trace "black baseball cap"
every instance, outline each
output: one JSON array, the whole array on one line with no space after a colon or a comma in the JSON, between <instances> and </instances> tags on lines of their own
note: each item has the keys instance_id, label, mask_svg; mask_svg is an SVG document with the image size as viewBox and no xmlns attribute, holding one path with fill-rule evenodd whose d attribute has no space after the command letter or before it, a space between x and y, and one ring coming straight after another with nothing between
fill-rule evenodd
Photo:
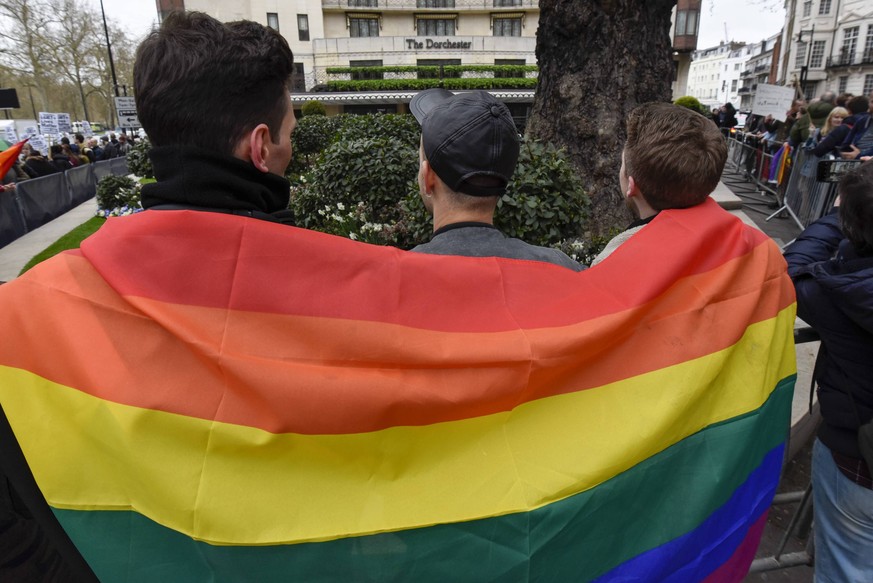
<instances>
[{"instance_id":1,"label":"black baseball cap","mask_svg":"<svg viewBox=\"0 0 873 583\"><path fill-rule=\"evenodd\" d=\"M474 196L498 196L503 194L517 164L520 149L518 134L508 108L486 91L473 91L455 94L444 89L430 89L417 93L410 102L410 109L421 126L425 156L438 177L452 190ZM497 178L486 185L475 179L481 177Z\"/></svg>"}]
</instances>

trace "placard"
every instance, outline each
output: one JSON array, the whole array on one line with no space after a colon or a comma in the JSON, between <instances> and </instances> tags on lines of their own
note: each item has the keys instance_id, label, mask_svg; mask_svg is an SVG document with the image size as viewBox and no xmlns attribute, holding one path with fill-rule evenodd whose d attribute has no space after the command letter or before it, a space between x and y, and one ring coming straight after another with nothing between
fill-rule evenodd
<instances>
[{"instance_id":1,"label":"placard","mask_svg":"<svg viewBox=\"0 0 873 583\"><path fill-rule=\"evenodd\" d=\"M56 113L39 112L39 126L41 134L56 135L60 133L58 123L58 117Z\"/></svg>"},{"instance_id":2,"label":"placard","mask_svg":"<svg viewBox=\"0 0 873 583\"><path fill-rule=\"evenodd\" d=\"M752 107L752 114L764 116L772 115L774 119L781 121L786 121L786 112L790 109L796 93L794 87L787 87L764 84L758 84L756 90L755 98Z\"/></svg>"}]
</instances>

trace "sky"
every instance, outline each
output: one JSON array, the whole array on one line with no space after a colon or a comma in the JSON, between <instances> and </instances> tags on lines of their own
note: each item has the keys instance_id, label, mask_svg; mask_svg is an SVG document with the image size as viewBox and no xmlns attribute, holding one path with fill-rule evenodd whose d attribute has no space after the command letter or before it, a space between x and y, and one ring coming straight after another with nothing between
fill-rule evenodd
<instances>
[{"instance_id":1,"label":"sky","mask_svg":"<svg viewBox=\"0 0 873 583\"><path fill-rule=\"evenodd\" d=\"M698 48L703 49L715 46L726 39L725 26L727 27L727 40L751 43L756 43L777 33L783 26L785 13L783 0L703 0L702 5L698 41ZM156 20L156 0L103 0L107 19L113 20L137 39L145 35ZM86 0L99 11L99 0Z\"/></svg>"}]
</instances>

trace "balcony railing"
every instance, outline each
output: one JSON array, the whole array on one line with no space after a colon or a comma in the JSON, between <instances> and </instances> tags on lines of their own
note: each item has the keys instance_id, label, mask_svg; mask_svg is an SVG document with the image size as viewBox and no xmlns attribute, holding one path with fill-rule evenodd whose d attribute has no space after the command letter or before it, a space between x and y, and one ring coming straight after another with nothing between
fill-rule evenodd
<instances>
[{"instance_id":1,"label":"balcony railing","mask_svg":"<svg viewBox=\"0 0 873 583\"><path fill-rule=\"evenodd\" d=\"M770 65L759 65L754 68L754 72L757 73L770 69Z\"/></svg>"},{"instance_id":2,"label":"balcony railing","mask_svg":"<svg viewBox=\"0 0 873 583\"><path fill-rule=\"evenodd\" d=\"M838 56L828 57L826 64L826 68L833 68L872 64L873 64L873 50L867 50L865 51L859 51L853 54L847 53L840 53Z\"/></svg>"},{"instance_id":3,"label":"balcony railing","mask_svg":"<svg viewBox=\"0 0 873 583\"><path fill-rule=\"evenodd\" d=\"M740 77L749 77L753 75L753 72L750 70L745 70L741 72Z\"/></svg>"},{"instance_id":4,"label":"balcony railing","mask_svg":"<svg viewBox=\"0 0 873 583\"><path fill-rule=\"evenodd\" d=\"M401 11L435 9L443 9L485 10L490 11L504 9L534 9L539 7L539 0L322 0L322 8L328 10L344 10L366 8L384 10L397 10Z\"/></svg>"}]
</instances>

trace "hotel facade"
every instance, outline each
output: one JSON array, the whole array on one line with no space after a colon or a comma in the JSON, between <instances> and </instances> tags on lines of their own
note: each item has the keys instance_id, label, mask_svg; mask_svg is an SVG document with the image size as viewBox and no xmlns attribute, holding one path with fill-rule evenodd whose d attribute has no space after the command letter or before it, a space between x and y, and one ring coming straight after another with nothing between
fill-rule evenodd
<instances>
[{"instance_id":1,"label":"hotel facade","mask_svg":"<svg viewBox=\"0 0 873 583\"><path fill-rule=\"evenodd\" d=\"M332 112L402 112L415 90L337 91L342 81L391 80L414 79L433 74L393 68L438 67L439 74L448 77L501 77L500 71L483 71L482 67L495 65L528 66L524 72L510 75L533 80L525 85L502 89L499 82L490 91L509 105L516 117L524 116L532 103L536 74L536 35L540 10L537 0L157 0L160 18L177 9L202 11L222 21L246 19L260 22L277 30L286 38L295 55L295 72L292 83L292 99L296 108L309 99L318 99ZM701 0L679 0L674 16L674 59L677 63L673 86L676 97L683 94L690 54L696 47ZM479 67L479 71L445 71L444 67Z\"/></svg>"}]
</instances>

